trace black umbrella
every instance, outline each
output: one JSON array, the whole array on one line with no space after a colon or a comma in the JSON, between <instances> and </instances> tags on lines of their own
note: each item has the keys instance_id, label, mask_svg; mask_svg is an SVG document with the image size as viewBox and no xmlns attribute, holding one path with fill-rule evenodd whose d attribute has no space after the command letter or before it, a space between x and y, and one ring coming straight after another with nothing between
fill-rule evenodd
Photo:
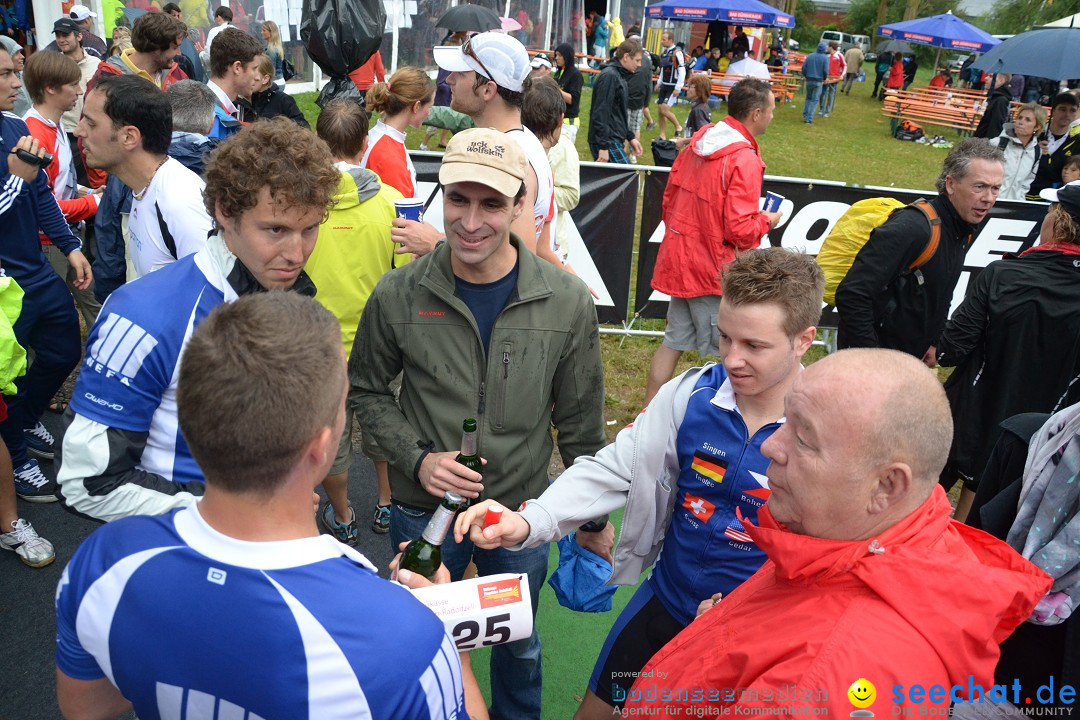
<instances>
[{"instance_id":1,"label":"black umbrella","mask_svg":"<svg viewBox=\"0 0 1080 720\"><path fill-rule=\"evenodd\" d=\"M448 10L434 25L452 32L463 32L467 31L482 32L501 29L501 21L498 15L492 10L482 6L470 4L462 4Z\"/></svg>"},{"instance_id":2,"label":"black umbrella","mask_svg":"<svg viewBox=\"0 0 1080 720\"><path fill-rule=\"evenodd\" d=\"M1007 73L1028 75L1057 80L1080 78L1080 28L1044 28L1023 33L1007 39L983 55L973 64L973 68L993 74Z\"/></svg>"},{"instance_id":3,"label":"black umbrella","mask_svg":"<svg viewBox=\"0 0 1080 720\"><path fill-rule=\"evenodd\" d=\"M879 53L889 52L890 53L913 54L913 48L905 41L892 38L879 44L875 51Z\"/></svg>"}]
</instances>

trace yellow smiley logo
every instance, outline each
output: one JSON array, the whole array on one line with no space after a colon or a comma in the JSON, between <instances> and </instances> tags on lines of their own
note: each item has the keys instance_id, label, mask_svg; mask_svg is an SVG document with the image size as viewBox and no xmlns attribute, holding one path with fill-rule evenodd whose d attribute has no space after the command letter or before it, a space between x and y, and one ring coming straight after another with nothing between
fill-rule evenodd
<instances>
[{"instance_id":1,"label":"yellow smiley logo","mask_svg":"<svg viewBox=\"0 0 1080 720\"><path fill-rule=\"evenodd\" d=\"M874 704L876 697L876 688L872 683L864 678L860 678L848 688L848 697L851 704L857 708L867 708Z\"/></svg>"}]
</instances>

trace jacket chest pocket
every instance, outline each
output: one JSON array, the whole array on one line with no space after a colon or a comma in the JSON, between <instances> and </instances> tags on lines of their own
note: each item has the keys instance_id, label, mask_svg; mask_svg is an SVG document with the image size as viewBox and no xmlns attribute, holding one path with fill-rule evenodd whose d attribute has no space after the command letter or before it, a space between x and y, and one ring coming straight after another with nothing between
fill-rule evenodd
<instances>
[{"instance_id":1,"label":"jacket chest pocket","mask_svg":"<svg viewBox=\"0 0 1080 720\"><path fill-rule=\"evenodd\" d=\"M503 429L506 421L506 407L507 407L513 357L513 344L509 342L504 342L496 345L496 352L492 354L489 363L496 365L494 381L495 389L493 426L498 429Z\"/></svg>"}]
</instances>

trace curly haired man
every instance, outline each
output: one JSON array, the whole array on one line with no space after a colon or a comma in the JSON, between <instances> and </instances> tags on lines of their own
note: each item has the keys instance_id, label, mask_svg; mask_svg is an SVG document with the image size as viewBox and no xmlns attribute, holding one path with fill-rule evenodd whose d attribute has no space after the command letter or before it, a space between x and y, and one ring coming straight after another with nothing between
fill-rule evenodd
<instances>
[{"instance_id":1,"label":"curly haired man","mask_svg":"<svg viewBox=\"0 0 1080 720\"><path fill-rule=\"evenodd\" d=\"M203 249L115 291L88 336L84 364L65 418L66 430L58 457L61 501L78 513L104 522L135 514L160 514L191 503L203 493L204 480L177 425L176 372L185 346L195 327L217 306L247 294L268 290L290 290L313 296L316 289L303 271L340 178L325 142L290 121L276 119L248 127L219 147L208 160L204 203L217 228Z\"/></svg>"}]
</instances>

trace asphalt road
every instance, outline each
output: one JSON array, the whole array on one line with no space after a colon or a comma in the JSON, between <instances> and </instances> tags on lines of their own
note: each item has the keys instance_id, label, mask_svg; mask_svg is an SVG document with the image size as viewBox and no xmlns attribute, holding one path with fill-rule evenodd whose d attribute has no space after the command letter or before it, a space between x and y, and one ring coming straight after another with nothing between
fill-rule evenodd
<instances>
[{"instance_id":1,"label":"asphalt road","mask_svg":"<svg viewBox=\"0 0 1080 720\"><path fill-rule=\"evenodd\" d=\"M20 516L30 521L38 532L54 544L57 557L54 563L44 568L34 569L24 566L14 553L0 551L0 720L54 720L61 717L55 697L55 591L62 571L82 540L99 525L67 512L56 503L37 504L18 501ZM362 454L356 454L349 476L349 496L360 523L359 550L388 577L386 567L392 557L388 535L377 535L369 529L376 502L374 467ZM60 416L47 412L43 421L56 435L59 427ZM56 475L51 463L42 463L42 470L52 478Z\"/></svg>"}]
</instances>

